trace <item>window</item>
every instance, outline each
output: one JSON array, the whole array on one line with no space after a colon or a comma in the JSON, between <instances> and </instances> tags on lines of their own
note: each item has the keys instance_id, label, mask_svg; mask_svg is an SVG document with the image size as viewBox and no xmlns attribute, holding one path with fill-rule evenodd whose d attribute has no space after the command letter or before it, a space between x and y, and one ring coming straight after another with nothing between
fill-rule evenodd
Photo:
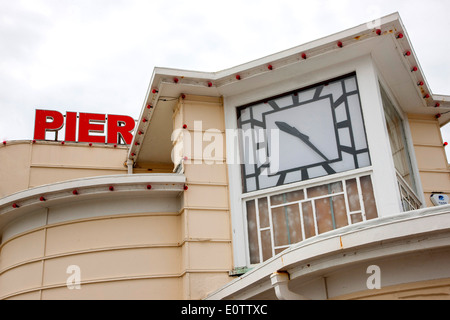
<instances>
[{"instance_id":1,"label":"window","mask_svg":"<svg viewBox=\"0 0 450 320\"><path fill-rule=\"evenodd\" d=\"M247 262L252 265L264 262L293 245L327 232L379 217L374 196L371 173L371 162L362 111L356 74L354 73L305 88L297 90L238 108L238 127L240 131L239 139L243 163L241 167L242 179L243 222L246 235Z\"/></svg>"},{"instance_id":2,"label":"window","mask_svg":"<svg viewBox=\"0 0 450 320\"><path fill-rule=\"evenodd\" d=\"M416 194L417 188L413 172L409 149L407 143L403 120L399 113L394 106L392 102L389 98L386 92L380 84L382 98L386 122L393 159L397 175L398 184L404 211L407 211L419 209L422 205Z\"/></svg>"}]
</instances>

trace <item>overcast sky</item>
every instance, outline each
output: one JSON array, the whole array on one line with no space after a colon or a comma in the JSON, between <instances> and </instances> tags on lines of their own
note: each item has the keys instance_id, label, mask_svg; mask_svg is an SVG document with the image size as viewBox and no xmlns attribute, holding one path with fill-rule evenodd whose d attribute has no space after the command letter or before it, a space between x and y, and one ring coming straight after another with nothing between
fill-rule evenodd
<instances>
[{"instance_id":1,"label":"overcast sky","mask_svg":"<svg viewBox=\"0 0 450 320\"><path fill-rule=\"evenodd\" d=\"M241 0L213 1L193 0L189 1L123 0L0 0L0 140L33 139L35 108L55 110L129 115L138 119L154 67L164 67L203 71L219 71L321 38L395 12L399 12L433 93L450 95L450 63L447 57L450 50L450 18L450 0L380 0L371 2L356 0ZM450 142L450 133L446 132L443 138Z\"/></svg>"}]
</instances>

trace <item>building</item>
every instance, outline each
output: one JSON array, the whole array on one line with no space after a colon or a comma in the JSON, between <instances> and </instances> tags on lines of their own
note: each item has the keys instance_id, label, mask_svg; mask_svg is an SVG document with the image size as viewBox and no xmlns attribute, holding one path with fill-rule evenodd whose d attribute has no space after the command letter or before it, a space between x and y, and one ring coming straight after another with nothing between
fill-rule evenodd
<instances>
[{"instance_id":1,"label":"building","mask_svg":"<svg viewBox=\"0 0 450 320\"><path fill-rule=\"evenodd\" d=\"M450 295L450 207L447 202L450 191L449 167L440 130L450 119L450 96L432 94L398 13L380 19L378 24L369 23L235 67L215 73L155 68L131 143L127 145L81 141L6 141L0 148L0 225L1 235L0 268L0 299L137 299L224 300L239 299L448 299ZM66 127L77 119L66 115ZM104 127L84 129L90 131L105 131ZM61 125L48 130L59 131Z\"/></svg>"}]
</instances>

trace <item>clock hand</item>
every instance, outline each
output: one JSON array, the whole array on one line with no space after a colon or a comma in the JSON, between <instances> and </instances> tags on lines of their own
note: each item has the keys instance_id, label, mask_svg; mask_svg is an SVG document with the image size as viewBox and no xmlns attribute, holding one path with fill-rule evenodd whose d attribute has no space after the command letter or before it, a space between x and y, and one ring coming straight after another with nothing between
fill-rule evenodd
<instances>
[{"instance_id":1,"label":"clock hand","mask_svg":"<svg viewBox=\"0 0 450 320\"><path fill-rule=\"evenodd\" d=\"M329 160L315 145L310 142L310 138L307 136L303 134L297 129L296 128L291 126L284 122L275 122L275 123L278 127L280 130L299 138L300 139L318 154L327 161Z\"/></svg>"}]
</instances>

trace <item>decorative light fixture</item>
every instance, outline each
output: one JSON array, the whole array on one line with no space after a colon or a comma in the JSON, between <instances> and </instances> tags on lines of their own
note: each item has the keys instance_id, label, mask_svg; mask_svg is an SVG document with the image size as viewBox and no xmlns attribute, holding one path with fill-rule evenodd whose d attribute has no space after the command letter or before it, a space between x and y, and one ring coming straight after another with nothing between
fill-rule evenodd
<instances>
[{"instance_id":1,"label":"decorative light fixture","mask_svg":"<svg viewBox=\"0 0 450 320\"><path fill-rule=\"evenodd\" d=\"M435 105L435 109L436 108L440 107L440 103L436 103Z\"/></svg>"},{"instance_id":2,"label":"decorative light fixture","mask_svg":"<svg viewBox=\"0 0 450 320\"><path fill-rule=\"evenodd\" d=\"M185 123L183 126L183 129L187 129L188 127Z\"/></svg>"},{"instance_id":3,"label":"decorative light fixture","mask_svg":"<svg viewBox=\"0 0 450 320\"><path fill-rule=\"evenodd\" d=\"M446 142L442 145L445 147L449 146L448 145L448 142Z\"/></svg>"},{"instance_id":4,"label":"decorative light fixture","mask_svg":"<svg viewBox=\"0 0 450 320\"><path fill-rule=\"evenodd\" d=\"M72 191L72 194L75 195L79 195L78 189L77 191L76 189Z\"/></svg>"},{"instance_id":5,"label":"decorative light fixture","mask_svg":"<svg viewBox=\"0 0 450 320\"><path fill-rule=\"evenodd\" d=\"M414 66L411 71L412 72L417 72L418 70L419 69L415 66Z\"/></svg>"},{"instance_id":6,"label":"decorative light fixture","mask_svg":"<svg viewBox=\"0 0 450 320\"><path fill-rule=\"evenodd\" d=\"M184 187L185 192L186 191L188 190L188 186L186 184Z\"/></svg>"},{"instance_id":7,"label":"decorative light fixture","mask_svg":"<svg viewBox=\"0 0 450 320\"><path fill-rule=\"evenodd\" d=\"M241 76L240 75L236 75L236 79L239 80L241 80Z\"/></svg>"},{"instance_id":8,"label":"decorative light fixture","mask_svg":"<svg viewBox=\"0 0 450 320\"><path fill-rule=\"evenodd\" d=\"M212 85L212 82L208 82L207 86L208 84L208 87L212 87L213 83Z\"/></svg>"},{"instance_id":9,"label":"decorative light fixture","mask_svg":"<svg viewBox=\"0 0 450 320\"><path fill-rule=\"evenodd\" d=\"M404 56L410 56L411 54L411 52L410 51L406 51L404 54Z\"/></svg>"},{"instance_id":10,"label":"decorative light fixture","mask_svg":"<svg viewBox=\"0 0 450 320\"><path fill-rule=\"evenodd\" d=\"M89 146L92 147L92 143L89 143Z\"/></svg>"},{"instance_id":11,"label":"decorative light fixture","mask_svg":"<svg viewBox=\"0 0 450 320\"><path fill-rule=\"evenodd\" d=\"M6 145L7 143L7 141L3 141L3 145Z\"/></svg>"},{"instance_id":12,"label":"decorative light fixture","mask_svg":"<svg viewBox=\"0 0 450 320\"><path fill-rule=\"evenodd\" d=\"M427 93L424 97L424 99L426 99L430 98L430 95L428 94Z\"/></svg>"},{"instance_id":13,"label":"decorative light fixture","mask_svg":"<svg viewBox=\"0 0 450 320\"><path fill-rule=\"evenodd\" d=\"M183 93L182 92L181 97L183 100L186 98L186 95Z\"/></svg>"},{"instance_id":14,"label":"decorative light fixture","mask_svg":"<svg viewBox=\"0 0 450 320\"><path fill-rule=\"evenodd\" d=\"M179 81L179 79L175 77L174 80L173 78L174 83L178 83Z\"/></svg>"},{"instance_id":15,"label":"decorative light fixture","mask_svg":"<svg viewBox=\"0 0 450 320\"><path fill-rule=\"evenodd\" d=\"M147 190L151 190L152 188L152 186L151 185L147 185Z\"/></svg>"},{"instance_id":16,"label":"decorative light fixture","mask_svg":"<svg viewBox=\"0 0 450 320\"><path fill-rule=\"evenodd\" d=\"M152 92L154 94L158 93L159 91L157 89L153 89Z\"/></svg>"},{"instance_id":17,"label":"decorative light fixture","mask_svg":"<svg viewBox=\"0 0 450 320\"><path fill-rule=\"evenodd\" d=\"M401 33L398 33L396 37L397 39L401 39L405 36Z\"/></svg>"},{"instance_id":18,"label":"decorative light fixture","mask_svg":"<svg viewBox=\"0 0 450 320\"><path fill-rule=\"evenodd\" d=\"M143 120L143 123L149 122L148 121L145 117Z\"/></svg>"},{"instance_id":19,"label":"decorative light fixture","mask_svg":"<svg viewBox=\"0 0 450 320\"><path fill-rule=\"evenodd\" d=\"M377 29L376 32L377 35L381 35L382 34L382 30L381 29Z\"/></svg>"},{"instance_id":20,"label":"decorative light fixture","mask_svg":"<svg viewBox=\"0 0 450 320\"><path fill-rule=\"evenodd\" d=\"M271 70L273 70L273 66L272 65L268 65L268 69Z\"/></svg>"},{"instance_id":21,"label":"decorative light fixture","mask_svg":"<svg viewBox=\"0 0 450 320\"><path fill-rule=\"evenodd\" d=\"M62 141L61 144L64 145L65 145L65 141Z\"/></svg>"},{"instance_id":22,"label":"decorative light fixture","mask_svg":"<svg viewBox=\"0 0 450 320\"><path fill-rule=\"evenodd\" d=\"M150 103L148 106L147 104L147 109L152 109L153 107Z\"/></svg>"},{"instance_id":23,"label":"decorative light fixture","mask_svg":"<svg viewBox=\"0 0 450 320\"><path fill-rule=\"evenodd\" d=\"M15 203L11 206L14 208L16 208L14 209L21 207L17 204Z\"/></svg>"},{"instance_id":24,"label":"decorative light fixture","mask_svg":"<svg viewBox=\"0 0 450 320\"><path fill-rule=\"evenodd\" d=\"M114 191L114 187L112 186L110 186L109 189L110 191Z\"/></svg>"},{"instance_id":25,"label":"decorative light fixture","mask_svg":"<svg viewBox=\"0 0 450 320\"><path fill-rule=\"evenodd\" d=\"M301 57L305 60L307 59L307 57L306 53L302 53Z\"/></svg>"},{"instance_id":26,"label":"decorative light fixture","mask_svg":"<svg viewBox=\"0 0 450 320\"><path fill-rule=\"evenodd\" d=\"M424 82L423 81L419 81L418 84L418 86L423 86L424 84Z\"/></svg>"},{"instance_id":27,"label":"decorative light fixture","mask_svg":"<svg viewBox=\"0 0 450 320\"><path fill-rule=\"evenodd\" d=\"M343 47L343 43L340 41L338 41L337 46L341 48Z\"/></svg>"},{"instance_id":28,"label":"decorative light fixture","mask_svg":"<svg viewBox=\"0 0 450 320\"><path fill-rule=\"evenodd\" d=\"M40 199L41 203L42 202L46 201L45 197L41 196Z\"/></svg>"},{"instance_id":29,"label":"decorative light fixture","mask_svg":"<svg viewBox=\"0 0 450 320\"><path fill-rule=\"evenodd\" d=\"M442 115L440 114L436 114L435 117L437 119L441 118Z\"/></svg>"}]
</instances>

